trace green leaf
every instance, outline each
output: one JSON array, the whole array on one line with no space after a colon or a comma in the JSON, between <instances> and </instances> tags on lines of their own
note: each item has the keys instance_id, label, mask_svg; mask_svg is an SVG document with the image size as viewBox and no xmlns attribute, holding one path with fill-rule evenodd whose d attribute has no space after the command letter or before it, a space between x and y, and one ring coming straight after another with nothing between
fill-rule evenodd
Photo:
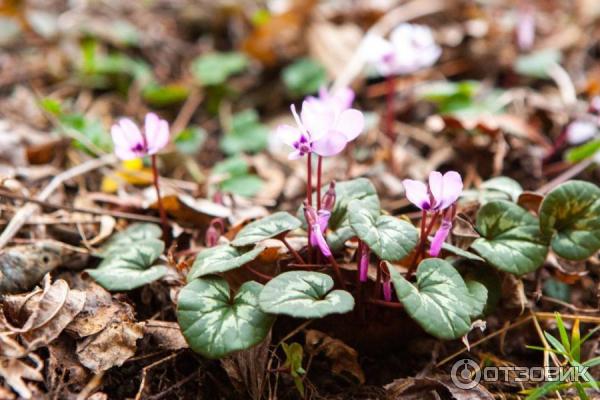
<instances>
[{"instance_id":1,"label":"green leaf","mask_svg":"<svg viewBox=\"0 0 600 400\"><path fill-rule=\"evenodd\" d=\"M117 253L141 241L148 239L159 239L162 235L162 230L158 225L151 223L136 223L131 225L126 229L112 236L99 251L99 256L104 258L108 257L113 253Z\"/></svg>"},{"instance_id":2,"label":"green leaf","mask_svg":"<svg viewBox=\"0 0 600 400\"><path fill-rule=\"evenodd\" d=\"M357 236L368 245L370 249L378 255L382 260L393 261L397 261L402 259L408 255L413 248L417 245L418 235L416 228L411 224L394 217L382 215L375 216L367 209L362 206L362 201L358 200L353 200L348 207L350 224Z\"/></svg>"},{"instance_id":3,"label":"green leaf","mask_svg":"<svg viewBox=\"0 0 600 400\"><path fill-rule=\"evenodd\" d=\"M261 246L247 252L229 245L220 245L209 248L202 251L198 254L187 277L188 282L205 275L225 272L231 270L238 268L251 261L257 258L264 249Z\"/></svg>"},{"instance_id":4,"label":"green leaf","mask_svg":"<svg viewBox=\"0 0 600 400\"><path fill-rule=\"evenodd\" d=\"M116 291L131 290L152 282L161 278L167 273L168 269L165 265L152 266L155 260L161 255L164 250L164 244L161 240L153 239L145 239L120 248L106 256L96 269L89 269L85 271L98 283L106 289L112 291Z\"/></svg>"},{"instance_id":5,"label":"green leaf","mask_svg":"<svg viewBox=\"0 0 600 400\"><path fill-rule=\"evenodd\" d=\"M189 90L186 86L177 84L160 85L154 82L152 82L144 87L142 91L142 96L145 102L156 107L162 107L182 103L189 96Z\"/></svg>"},{"instance_id":6,"label":"green leaf","mask_svg":"<svg viewBox=\"0 0 600 400\"><path fill-rule=\"evenodd\" d=\"M468 333L471 327L471 315L475 314L479 308L478 300L471 295L467 286L460 275L452 265L442 259L430 258L421 262L416 273L416 285L409 282L394 267L388 268L399 300L404 306L408 314L428 333L438 338L447 340L459 338Z\"/></svg>"},{"instance_id":7,"label":"green leaf","mask_svg":"<svg viewBox=\"0 0 600 400\"><path fill-rule=\"evenodd\" d=\"M187 155L196 155L201 149L205 141L207 136L207 132L202 128L198 126L191 126L181 131L175 138L174 142L177 149L180 152Z\"/></svg>"},{"instance_id":8,"label":"green leaf","mask_svg":"<svg viewBox=\"0 0 600 400\"><path fill-rule=\"evenodd\" d=\"M218 85L223 83L231 76L245 70L249 63L247 58L243 53L235 52L216 52L199 56L192 62L191 69L193 75L202 85Z\"/></svg>"},{"instance_id":9,"label":"green leaf","mask_svg":"<svg viewBox=\"0 0 600 400\"><path fill-rule=\"evenodd\" d=\"M482 283L476 280L465 280L465 283L471 296L476 300L473 303L474 306L471 312L470 317L473 319L483 315L488 298L488 290L486 286Z\"/></svg>"},{"instance_id":10,"label":"green leaf","mask_svg":"<svg viewBox=\"0 0 600 400\"><path fill-rule=\"evenodd\" d=\"M71 114L63 114L59 116L59 120L65 128L74 130L87 139L87 142L92 143L97 148L104 151L109 152L113 150L113 144L110 136L100 121L93 119L87 119L84 115L76 113ZM74 142L75 147L85 151L89 151L85 143L78 141Z\"/></svg>"},{"instance_id":11,"label":"green leaf","mask_svg":"<svg viewBox=\"0 0 600 400\"><path fill-rule=\"evenodd\" d=\"M498 272L486 264L480 265L475 264L474 268L469 268L463 278L469 289L471 295L475 297L478 304L476 308L477 314L471 317L478 317L482 315L488 315L495 309L501 298L502 292L502 284ZM483 288L485 288L485 299L484 297Z\"/></svg>"},{"instance_id":12,"label":"green leaf","mask_svg":"<svg viewBox=\"0 0 600 400\"><path fill-rule=\"evenodd\" d=\"M513 202L516 202L523 191L522 186L518 182L511 178L503 176L499 176L488 180L482 183L481 188L485 190L493 190L501 192L506 193Z\"/></svg>"},{"instance_id":13,"label":"green leaf","mask_svg":"<svg viewBox=\"0 0 600 400\"><path fill-rule=\"evenodd\" d=\"M273 314L283 314L299 318L321 318L330 314L344 314L354 309L354 300L351 294L343 290L331 290L334 284L333 279L328 275L316 272L298 271L288 271L277 276L266 284L260 295L259 302L263 311Z\"/></svg>"},{"instance_id":14,"label":"green leaf","mask_svg":"<svg viewBox=\"0 0 600 400\"><path fill-rule=\"evenodd\" d=\"M562 55L560 51L556 49L544 49L531 54L522 55L517 58L514 65L514 68L517 73L535 78L540 78L544 79L549 77L548 70L553 65L560 63L562 58Z\"/></svg>"},{"instance_id":15,"label":"green leaf","mask_svg":"<svg viewBox=\"0 0 600 400\"><path fill-rule=\"evenodd\" d=\"M301 396L304 396L304 388L303 381L301 377L307 372L302 368L303 348L299 343L295 342L287 346L287 344L282 342L282 347L286 356L286 359L283 365L284 368L289 368L290 372L294 381L295 385Z\"/></svg>"},{"instance_id":16,"label":"green leaf","mask_svg":"<svg viewBox=\"0 0 600 400\"><path fill-rule=\"evenodd\" d=\"M257 282L251 281L244 283L232 299L229 286L224 279L217 277L208 277L193 280L182 289L178 297L177 318L182 332L191 349L208 358L219 358L231 353L249 348L263 341L270 329L275 317L263 313L258 304L258 298L263 286Z\"/></svg>"},{"instance_id":17,"label":"green leaf","mask_svg":"<svg viewBox=\"0 0 600 400\"><path fill-rule=\"evenodd\" d=\"M260 122L258 114L254 109L247 109L232 116L232 123L231 130L224 135L220 143L221 148L227 155L237 154L243 152L257 153L265 149L267 145L269 131L268 127Z\"/></svg>"},{"instance_id":18,"label":"green leaf","mask_svg":"<svg viewBox=\"0 0 600 400\"><path fill-rule=\"evenodd\" d=\"M516 204L506 201L494 201L486 204L478 211L476 229L483 236L475 240L471 246L475 250L493 266L503 271L519 275L534 271L544 262L547 252L547 246L541 236L537 218Z\"/></svg>"},{"instance_id":19,"label":"green leaf","mask_svg":"<svg viewBox=\"0 0 600 400\"><path fill-rule=\"evenodd\" d=\"M593 156L600 151L600 139L592 140L571 149L566 152L565 159L573 163L576 163L583 160Z\"/></svg>"},{"instance_id":20,"label":"green leaf","mask_svg":"<svg viewBox=\"0 0 600 400\"><path fill-rule=\"evenodd\" d=\"M557 299L561 300L568 303L570 302L571 294L571 290L569 285L558 280L553 278L548 278L543 285L543 293L547 296Z\"/></svg>"},{"instance_id":21,"label":"green leaf","mask_svg":"<svg viewBox=\"0 0 600 400\"><path fill-rule=\"evenodd\" d=\"M293 96L298 97L310 94L317 92L320 87L326 84L327 78L326 71L323 66L312 59L308 58L301 58L292 64L284 68L282 72L282 78L285 85L288 90Z\"/></svg>"},{"instance_id":22,"label":"green leaf","mask_svg":"<svg viewBox=\"0 0 600 400\"><path fill-rule=\"evenodd\" d=\"M57 100L47 97L42 99L41 99L39 103L42 108L43 109L47 112L53 115L58 116L62 114L62 107L61 103Z\"/></svg>"},{"instance_id":23,"label":"green leaf","mask_svg":"<svg viewBox=\"0 0 600 400\"><path fill-rule=\"evenodd\" d=\"M231 244L234 246L245 246L256 243L263 240L275 237L283 233L299 228L301 225L301 221L290 214L286 212L277 212L259 220L253 222L247 225L240 230Z\"/></svg>"},{"instance_id":24,"label":"green leaf","mask_svg":"<svg viewBox=\"0 0 600 400\"><path fill-rule=\"evenodd\" d=\"M592 255L600 249L600 189L597 185L587 182L574 180L562 184L550 192L544 199L540 207L540 228L543 234L551 239L552 249L561 257L572 260L583 260Z\"/></svg>"},{"instance_id":25,"label":"green leaf","mask_svg":"<svg viewBox=\"0 0 600 400\"><path fill-rule=\"evenodd\" d=\"M263 188L264 182L261 178L256 175L250 174L248 175L238 176L227 179L220 183L220 187L223 192L236 194L243 197L252 197L256 195Z\"/></svg>"}]
</instances>

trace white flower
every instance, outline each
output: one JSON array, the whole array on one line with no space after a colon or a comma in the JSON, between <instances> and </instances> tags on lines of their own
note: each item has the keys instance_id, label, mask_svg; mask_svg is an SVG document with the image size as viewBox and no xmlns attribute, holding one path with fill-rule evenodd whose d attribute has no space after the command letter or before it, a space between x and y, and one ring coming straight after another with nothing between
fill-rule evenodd
<instances>
[{"instance_id":1,"label":"white flower","mask_svg":"<svg viewBox=\"0 0 600 400\"><path fill-rule=\"evenodd\" d=\"M395 28L390 35L390 41L379 36L371 35L365 40L363 47L364 54L368 62L372 64L380 75L384 76L402 74L409 74L432 65L438 60L441 54L441 49L435 42L431 29L426 26L413 24L403 23Z\"/></svg>"}]
</instances>

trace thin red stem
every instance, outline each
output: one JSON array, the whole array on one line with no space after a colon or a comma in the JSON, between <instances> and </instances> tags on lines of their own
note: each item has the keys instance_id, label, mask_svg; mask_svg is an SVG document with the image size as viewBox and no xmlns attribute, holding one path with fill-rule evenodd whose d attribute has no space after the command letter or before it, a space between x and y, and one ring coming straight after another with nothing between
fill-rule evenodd
<instances>
[{"instance_id":1,"label":"thin red stem","mask_svg":"<svg viewBox=\"0 0 600 400\"><path fill-rule=\"evenodd\" d=\"M306 199L309 206L312 206L312 159L310 151L307 155L307 194L306 192L307 199ZM311 226L309 221L307 221L308 229L307 236L308 234L308 253L309 261L312 262L313 260L313 251L312 246L310 242L310 238Z\"/></svg>"},{"instance_id":2,"label":"thin red stem","mask_svg":"<svg viewBox=\"0 0 600 400\"><path fill-rule=\"evenodd\" d=\"M387 91L386 102L385 125L385 132L392 141L395 141L394 129L393 125L394 121L394 99L395 93L396 79L394 75L390 75L386 77Z\"/></svg>"},{"instance_id":3,"label":"thin red stem","mask_svg":"<svg viewBox=\"0 0 600 400\"><path fill-rule=\"evenodd\" d=\"M385 307L390 308L400 309L404 307L402 303L390 302L382 300L373 299L369 299L371 300L368 300L368 303Z\"/></svg>"},{"instance_id":4,"label":"thin red stem","mask_svg":"<svg viewBox=\"0 0 600 400\"><path fill-rule=\"evenodd\" d=\"M317 192L317 196L316 200L317 204L317 210L321 210L321 193L322 165L322 156L318 156L317 160L317 189L316 187Z\"/></svg>"},{"instance_id":5,"label":"thin red stem","mask_svg":"<svg viewBox=\"0 0 600 400\"><path fill-rule=\"evenodd\" d=\"M341 270L337 262L331 254L328 258L332 265L337 279L339 282L342 289L346 289L346 287L345 283L341 274Z\"/></svg>"},{"instance_id":6,"label":"thin red stem","mask_svg":"<svg viewBox=\"0 0 600 400\"><path fill-rule=\"evenodd\" d=\"M266 281L269 281L274 278L270 275L264 274L247 265L245 265L245 268L250 272L259 278Z\"/></svg>"},{"instance_id":7,"label":"thin red stem","mask_svg":"<svg viewBox=\"0 0 600 400\"><path fill-rule=\"evenodd\" d=\"M296 250L294 249L293 248L285 238L286 237L280 237L280 239L286 247L295 258L300 264L305 264L305 262Z\"/></svg>"},{"instance_id":8,"label":"thin red stem","mask_svg":"<svg viewBox=\"0 0 600 400\"><path fill-rule=\"evenodd\" d=\"M407 278L410 278L414 272L416 268L416 263L422 251L423 244L425 239L423 238L426 234L426 222L427 214L426 210L422 210L420 233L419 241L414 255L407 273Z\"/></svg>"},{"instance_id":9,"label":"thin red stem","mask_svg":"<svg viewBox=\"0 0 600 400\"><path fill-rule=\"evenodd\" d=\"M151 160L153 176L153 182L156 192L157 197L157 201L163 232L163 236L165 241L167 241L169 236L169 226L166 214L162 200L159 185L159 178L157 164L157 159L156 154L151 155Z\"/></svg>"}]
</instances>

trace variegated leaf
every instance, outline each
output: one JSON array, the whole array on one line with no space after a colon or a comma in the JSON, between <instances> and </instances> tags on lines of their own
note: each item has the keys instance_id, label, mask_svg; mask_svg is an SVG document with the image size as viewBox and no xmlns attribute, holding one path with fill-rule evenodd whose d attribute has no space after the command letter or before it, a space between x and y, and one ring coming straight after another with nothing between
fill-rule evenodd
<instances>
[{"instance_id":1,"label":"variegated leaf","mask_svg":"<svg viewBox=\"0 0 600 400\"><path fill-rule=\"evenodd\" d=\"M164 244L161 240L155 239L145 239L120 248L119 251L110 251L107 256L96 269L89 269L85 271L97 282L106 289L112 291L131 290L152 282L161 278L167 273L167 267L163 265L152 265L164 251Z\"/></svg>"},{"instance_id":2,"label":"variegated leaf","mask_svg":"<svg viewBox=\"0 0 600 400\"><path fill-rule=\"evenodd\" d=\"M426 332L440 339L454 339L459 338L466 334L471 328L471 316L477 314L478 310L482 309L483 305L479 304L481 300L471 295L467 286L460 275L452 265L442 259L430 258L421 262L417 270L416 277L417 281L415 286L408 281L393 267L388 268L399 300L404 306L407 312Z\"/></svg>"},{"instance_id":3,"label":"variegated leaf","mask_svg":"<svg viewBox=\"0 0 600 400\"><path fill-rule=\"evenodd\" d=\"M354 200L350 203L348 208L349 212L349 220L352 228L357 236L368 245L370 249L378 255L381 259L391 261L397 261L407 256L417 243L418 235L416 228L411 224L391 216L379 215L375 215L363 207L362 202Z\"/></svg>"},{"instance_id":4,"label":"variegated leaf","mask_svg":"<svg viewBox=\"0 0 600 400\"><path fill-rule=\"evenodd\" d=\"M600 250L600 188L594 184L582 181L569 181L552 190L544 199L540 207L540 227L542 232L546 237L551 238L550 242L553 250L560 256L572 260L583 260Z\"/></svg>"},{"instance_id":5,"label":"variegated leaf","mask_svg":"<svg viewBox=\"0 0 600 400\"><path fill-rule=\"evenodd\" d=\"M320 318L330 314L341 314L351 311L354 307L354 300L351 294L343 290L331 290L334 284L333 280L329 275L317 272L299 271L290 271L281 274L268 282L260 295L259 302L263 311L273 314L283 314L301 318Z\"/></svg>"},{"instance_id":6,"label":"variegated leaf","mask_svg":"<svg viewBox=\"0 0 600 400\"><path fill-rule=\"evenodd\" d=\"M259 246L252 250L245 252L241 249L228 245L220 245L201 251L197 256L187 277L188 282L205 275L220 273L238 268L251 261L257 258L265 248Z\"/></svg>"},{"instance_id":7,"label":"variegated leaf","mask_svg":"<svg viewBox=\"0 0 600 400\"><path fill-rule=\"evenodd\" d=\"M478 212L476 227L482 237L475 240L471 246L478 253L490 264L503 271L519 275L534 271L544 262L547 252L547 246L541 236L537 218L524 209L513 203L506 201L492 201L483 206Z\"/></svg>"},{"instance_id":8,"label":"variegated leaf","mask_svg":"<svg viewBox=\"0 0 600 400\"><path fill-rule=\"evenodd\" d=\"M234 246L245 246L256 243L263 240L275 237L283 233L299 228L302 223L299 219L286 212L277 212L259 220L253 222L247 225L240 230L231 244Z\"/></svg>"},{"instance_id":9,"label":"variegated leaf","mask_svg":"<svg viewBox=\"0 0 600 400\"><path fill-rule=\"evenodd\" d=\"M190 347L196 352L208 358L219 358L233 352L246 349L260 343L267 335L275 318L263 312L258 305L258 297L264 286L254 281L245 282L239 289L236 295L232 299L229 286L224 279L217 277L206 277L193 280L182 289L178 299L177 318L183 334Z\"/></svg>"},{"instance_id":10,"label":"variegated leaf","mask_svg":"<svg viewBox=\"0 0 600 400\"><path fill-rule=\"evenodd\" d=\"M111 253L118 252L125 248L130 246L135 243L148 239L161 239L162 231L158 225L151 223L136 223L131 225L126 229L112 236L103 246L99 253L100 257L109 257Z\"/></svg>"}]
</instances>

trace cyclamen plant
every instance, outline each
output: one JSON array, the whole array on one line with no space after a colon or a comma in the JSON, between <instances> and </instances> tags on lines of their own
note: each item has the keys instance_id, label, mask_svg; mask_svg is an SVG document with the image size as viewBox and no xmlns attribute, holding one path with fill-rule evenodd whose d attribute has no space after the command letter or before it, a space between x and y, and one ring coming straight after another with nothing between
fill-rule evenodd
<instances>
[{"instance_id":1,"label":"cyclamen plant","mask_svg":"<svg viewBox=\"0 0 600 400\"><path fill-rule=\"evenodd\" d=\"M146 156L150 156L151 160L153 176L153 182L156 192L159 211L165 239L168 238L169 226L165 210L162 201L159 184L159 179L156 154L168 145L170 135L168 122L159 118L155 113L148 113L145 118L144 130L142 132L133 121L127 118L123 118L111 127L111 134L114 145L115 153L117 157L123 160L129 160Z\"/></svg>"}]
</instances>

